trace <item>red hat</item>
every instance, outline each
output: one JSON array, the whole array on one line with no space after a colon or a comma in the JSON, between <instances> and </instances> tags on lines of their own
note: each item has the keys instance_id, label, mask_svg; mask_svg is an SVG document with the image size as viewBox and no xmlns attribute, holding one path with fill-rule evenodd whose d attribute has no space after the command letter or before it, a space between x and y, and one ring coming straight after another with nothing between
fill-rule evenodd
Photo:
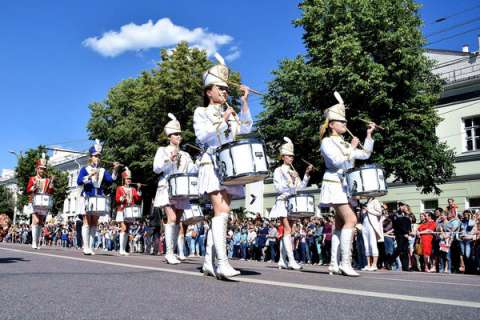
<instances>
[{"instance_id":1,"label":"red hat","mask_svg":"<svg viewBox=\"0 0 480 320\"><path fill-rule=\"evenodd\" d=\"M41 158L37 160L36 159L35 166L37 168L46 168L47 166L47 159L45 157L45 153L42 153L42 158Z\"/></svg>"},{"instance_id":2,"label":"red hat","mask_svg":"<svg viewBox=\"0 0 480 320\"><path fill-rule=\"evenodd\" d=\"M125 167L124 171L122 173L122 178L125 179L131 179L131 171L127 168L129 167Z\"/></svg>"}]
</instances>

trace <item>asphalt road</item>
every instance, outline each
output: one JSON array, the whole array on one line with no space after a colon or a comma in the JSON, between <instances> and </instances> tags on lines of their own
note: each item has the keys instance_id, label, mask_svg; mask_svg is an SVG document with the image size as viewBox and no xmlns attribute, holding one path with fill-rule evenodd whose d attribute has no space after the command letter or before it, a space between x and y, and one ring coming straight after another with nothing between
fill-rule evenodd
<instances>
[{"instance_id":1,"label":"asphalt road","mask_svg":"<svg viewBox=\"0 0 480 320\"><path fill-rule=\"evenodd\" d=\"M57 248L44 248L34 251L28 246L0 243L0 314L2 319L207 319L401 319L480 319L480 276L394 272L362 273L359 279L328 275L326 267L308 266L302 272L278 270L274 264L245 261L233 261L232 265L242 271L242 275L230 281L219 281L211 277L205 277L200 272L202 258L193 258L177 266L167 265L162 257L139 255L122 257L100 251L94 256L84 256L80 251Z\"/></svg>"}]
</instances>

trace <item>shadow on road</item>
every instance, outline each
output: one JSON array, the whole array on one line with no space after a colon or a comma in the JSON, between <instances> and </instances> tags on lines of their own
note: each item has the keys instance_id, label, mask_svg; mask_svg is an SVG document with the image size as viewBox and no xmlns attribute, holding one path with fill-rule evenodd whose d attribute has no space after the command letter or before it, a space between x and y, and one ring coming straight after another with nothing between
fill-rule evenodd
<instances>
[{"instance_id":1,"label":"shadow on road","mask_svg":"<svg viewBox=\"0 0 480 320\"><path fill-rule=\"evenodd\" d=\"M7 258L0 258L0 264L5 263L15 263L20 261L23 262L27 262L31 260L26 260L23 258L5 257Z\"/></svg>"}]
</instances>

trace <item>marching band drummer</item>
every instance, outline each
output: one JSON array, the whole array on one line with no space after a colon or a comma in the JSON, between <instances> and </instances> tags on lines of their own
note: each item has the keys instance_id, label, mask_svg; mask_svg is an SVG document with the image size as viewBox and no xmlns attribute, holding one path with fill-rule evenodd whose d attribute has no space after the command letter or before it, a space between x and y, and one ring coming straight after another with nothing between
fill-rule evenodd
<instances>
[{"instance_id":1,"label":"marching band drummer","mask_svg":"<svg viewBox=\"0 0 480 320\"><path fill-rule=\"evenodd\" d=\"M153 171L157 174L161 174L158 184L157 191L155 196L154 207L163 208L167 218L167 223L165 224L166 260L167 264L178 264L185 259L184 254L184 250L185 242L183 233L180 229L180 219L184 209L188 208L190 204L188 199L169 199L168 188L168 179L171 174L180 173L195 173L197 169L190 155L186 152L180 150L180 145L182 141L182 132L180 123L172 113L167 114L171 120L164 126L164 132L169 141L169 145L165 147L159 147L154 158ZM175 242L177 242L178 258L174 254Z\"/></svg>"},{"instance_id":2,"label":"marching band drummer","mask_svg":"<svg viewBox=\"0 0 480 320\"><path fill-rule=\"evenodd\" d=\"M36 161L35 166L36 175L30 177L27 186L27 192L29 195L29 199L30 205L33 201L33 198L35 194L45 193L49 194L53 194L54 188L53 181L54 183L54 177L48 178L46 177L47 161L43 152L42 154L42 158ZM39 249L39 242L41 235L41 229L45 222L45 218L48 212L47 210L40 210L36 209L32 214L32 249Z\"/></svg>"},{"instance_id":3,"label":"marching band drummer","mask_svg":"<svg viewBox=\"0 0 480 320\"><path fill-rule=\"evenodd\" d=\"M112 174L103 168L100 167L101 161L101 155L102 147L98 138L94 144L89 150L90 157L88 161L88 166L81 168L77 180L77 185L84 187L81 193L85 205L80 206L80 213L83 214L82 238L83 246L83 253L86 255L94 255L93 247L98 221L98 216L85 214L85 206L88 202L89 197L104 195L103 184L111 184L117 177L117 171L120 165L118 162L113 162L113 172Z\"/></svg>"},{"instance_id":4,"label":"marching band drummer","mask_svg":"<svg viewBox=\"0 0 480 320\"><path fill-rule=\"evenodd\" d=\"M119 237L120 247L119 254L123 256L128 256L128 253L126 251L126 246L128 239L128 233L130 222L124 216L124 211L126 207L134 205L137 202L141 200L141 184L137 184L137 189L131 186L132 182L131 177L131 172L126 166L122 173L122 177L123 185L116 188L116 195L117 211L115 221L120 223L120 233Z\"/></svg>"},{"instance_id":5,"label":"marching band drummer","mask_svg":"<svg viewBox=\"0 0 480 320\"><path fill-rule=\"evenodd\" d=\"M243 186L225 186L221 184L219 177L219 168L214 158L216 149L225 143L232 142L237 134L245 134L250 132L252 127L252 120L248 104L249 88L241 84L240 89L244 92L241 98L242 106L241 111L237 116L233 108L228 105L225 111L223 105L227 104L228 89L227 80L228 82L229 71L222 57L216 53L217 64L205 72L203 76L204 86L204 107L198 107L194 113L193 123L196 136L199 141L206 149L200 160L198 182L200 195L208 194L213 207L214 214L211 224L211 229L207 236L206 254L203 266L203 274L215 276L220 279L236 276L241 273L229 265L226 249L226 242L227 224L230 210L231 196L243 196ZM215 254L218 260L218 265L216 271L214 267Z\"/></svg>"},{"instance_id":6,"label":"marching band drummer","mask_svg":"<svg viewBox=\"0 0 480 320\"><path fill-rule=\"evenodd\" d=\"M301 180L297 172L293 169L294 151L294 146L290 138L284 137L285 142L280 148L280 153L283 163L280 167L276 168L273 175L273 180L276 191L280 193L270 213L270 218L281 218L284 229L283 236L280 242L280 258L277 266L281 269L289 268L300 271L301 267L295 260L292 246L291 228L292 222L288 219L287 200L288 196L293 195L307 186L310 178L310 173L313 169L312 164L307 167L303 180ZM286 253L288 260L288 265L285 257Z\"/></svg>"},{"instance_id":7,"label":"marching band drummer","mask_svg":"<svg viewBox=\"0 0 480 320\"><path fill-rule=\"evenodd\" d=\"M333 207L335 210L335 230L332 236L331 259L329 270L331 274L343 274L349 276L360 276L351 266L351 254L354 228L357 221L356 216L349 204L349 197L346 182L344 178L344 174L347 169L353 168L355 159L365 160L369 158L373 150L374 141L371 136L376 124L371 123L368 125L367 134L364 144L363 150L358 149L359 143L359 139L354 137L350 143L344 141L342 135L348 130L346 126L347 121L345 117L345 106L343 100L338 92L334 93L338 103L326 110L325 115L325 121L321 127L320 132L321 146L320 150L325 162L326 169L323 179L320 197L320 206ZM337 256L339 246L341 251L341 262L339 266ZM323 138L325 133L327 133L327 137Z\"/></svg>"}]
</instances>

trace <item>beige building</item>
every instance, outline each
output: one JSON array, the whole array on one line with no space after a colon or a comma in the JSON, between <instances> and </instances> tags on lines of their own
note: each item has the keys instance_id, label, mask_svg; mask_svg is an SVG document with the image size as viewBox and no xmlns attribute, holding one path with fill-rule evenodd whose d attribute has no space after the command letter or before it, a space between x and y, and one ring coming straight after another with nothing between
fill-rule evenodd
<instances>
[{"instance_id":1,"label":"beige building","mask_svg":"<svg viewBox=\"0 0 480 320\"><path fill-rule=\"evenodd\" d=\"M436 50L428 50L427 55L438 62L432 71L445 80L444 91L436 109L442 120L436 129L436 133L440 140L446 142L455 152L455 175L445 184L439 186L443 192L439 195L431 194L422 194L414 185L398 184L389 184L389 193L380 199L394 209L398 201L407 202L416 214L424 210L440 207L446 208L448 198L453 198L459 206L460 211L466 208L480 208L480 57L478 52L468 52L468 47L462 51ZM274 203L276 194L271 179L266 179L264 187L263 210L262 214L267 216ZM251 201L247 190L247 196L245 201L239 200L234 202L234 207L240 206L248 208ZM305 190L314 195L318 205L320 188L314 185Z\"/></svg>"}]
</instances>

